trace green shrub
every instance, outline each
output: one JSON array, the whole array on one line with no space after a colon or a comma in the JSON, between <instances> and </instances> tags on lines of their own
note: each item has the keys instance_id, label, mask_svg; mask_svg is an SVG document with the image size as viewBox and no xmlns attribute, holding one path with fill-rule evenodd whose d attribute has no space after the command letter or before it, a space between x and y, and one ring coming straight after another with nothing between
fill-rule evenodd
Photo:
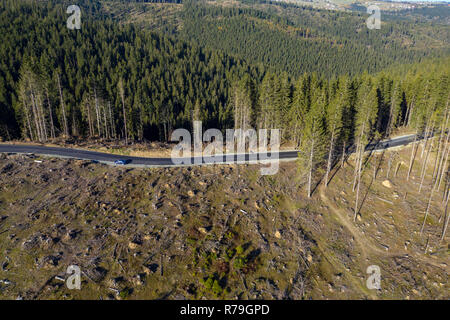
<instances>
[{"instance_id":1,"label":"green shrub","mask_svg":"<svg viewBox=\"0 0 450 320\"><path fill-rule=\"evenodd\" d=\"M248 260L244 257L237 257L236 259L235 257L234 263L234 267L237 269L241 269L246 265L247 261Z\"/></svg>"},{"instance_id":2,"label":"green shrub","mask_svg":"<svg viewBox=\"0 0 450 320\"><path fill-rule=\"evenodd\" d=\"M236 253L236 250L234 248L231 248L227 249L226 253L226 257L228 260L228 261L232 259Z\"/></svg>"},{"instance_id":3,"label":"green shrub","mask_svg":"<svg viewBox=\"0 0 450 320\"><path fill-rule=\"evenodd\" d=\"M237 246L235 250L237 255L242 255L244 251L243 247L240 245L238 246Z\"/></svg>"}]
</instances>

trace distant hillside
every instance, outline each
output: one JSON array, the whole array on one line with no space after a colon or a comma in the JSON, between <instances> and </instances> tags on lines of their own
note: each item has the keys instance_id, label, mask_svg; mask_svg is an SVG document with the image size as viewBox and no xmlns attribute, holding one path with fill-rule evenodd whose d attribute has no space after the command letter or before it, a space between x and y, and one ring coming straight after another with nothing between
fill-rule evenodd
<instances>
[{"instance_id":1,"label":"distant hillside","mask_svg":"<svg viewBox=\"0 0 450 320\"><path fill-rule=\"evenodd\" d=\"M182 4L145 4L134 2L122 3L111 0L102 2L105 11L121 22L134 23L139 26L175 35L180 38L210 48L218 49L242 58L253 64L261 63L278 71L286 71L295 77L305 72L316 72L328 76L340 74L358 74L364 71L375 72L394 64L419 61L425 57L447 55L449 51L450 26L446 25L422 22L417 19L395 19L392 15L383 20L381 30L369 30L366 25L368 14L314 9L310 7L278 2L266 3L259 1L218 1L212 2L186 1Z\"/></svg>"}]
</instances>

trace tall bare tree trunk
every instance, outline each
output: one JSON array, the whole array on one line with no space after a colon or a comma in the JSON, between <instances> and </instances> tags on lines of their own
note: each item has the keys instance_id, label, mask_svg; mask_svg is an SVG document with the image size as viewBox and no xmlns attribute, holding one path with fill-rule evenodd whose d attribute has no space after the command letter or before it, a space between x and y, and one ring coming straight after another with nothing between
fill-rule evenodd
<instances>
[{"instance_id":1,"label":"tall bare tree trunk","mask_svg":"<svg viewBox=\"0 0 450 320\"><path fill-rule=\"evenodd\" d=\"M446 218L444 220L443 228L440 241L441 243L443 239L444 239L449 222L450 215L447 210L448 208L448 196L447 198L447 203L445 207L445 214L444 214Z\"/></svg>"},{"instance_id":2,"label":"tall bare tree trunk","mask_svg":"<svg viewBox=\"0 0 450 320\"><path fill-rule=\"evenodd\" d=\"M64 101L62 91L60 80L60 76L61 75L57 74L57 82L59 90L60 100L62 112L63 120L63 126L64 136L67 137L69 136L68 126L66 114Z\"/></svg>"},{"instance_id":3,"label":"tall bare tree trunk","mask_svg":"<svg viewBox=\"0 0 450 320\"><path fill-rule=\"evenodd\" d=\"M412 145L412 148L411 153L409 166L407 176L407 181L409 181L410 176L414 162L418 147L418 143L416 146L417 136L418 135L417 132L414 138L414 141Z\"/></svg>"},{"instance_id":4,"label":"tall bare tree trunk","mask_svg":"<svg viewBox=\"0 0 450 320\"><path fill-rule=\"evenodd\" d=\"M355 222L357 217L358 211L359 200L359 196L361 181L362 162L362 161L364 153L360 151L361 153L359 159L358 171L357 184L356 196L355 203L354 216L354 220ZM362 147L361 149L363 149Z\"/></svg>"},{"instance_id":5,"label":"tall bare tree trunk","mask_svg":"<svg viewBox=\"0 0 450 320\"><path fill-rule=\"evenodd\" d=\"M360 157L358 158L362 158L364 154L365 148L365 147L363 144L363 140L365 127L366 123L368 120L369 114L367 114L367 116L365 120L362 125L361 132L358 140L358 144L357 153L359 147L359 151ZM354 174L355 174L352 191L354 192L355 191L356 183L356 178L358 171L358 165L356 165ZM359 159L359 161L362 161L362 159Z\"/></svg>"},{"instance_id":6,"label":"tall bare tree trunk","mask_svg":"<svg viewBox=\"0 0 450 320\"><path fill-rule=\"evenodd\" d=\"M438 159L438 166L436 174L436 178L433 173L433 179L435 178L437 183L439 184L438 190L439 189L441 176L440 175L441 167L444 165L443 160L446 154L446 151L448 147L450 132L446 132L449 128L447 127L450 114L448 111L448 100L447 100L445 125L442 126L441 129L439 145L439 150L442 150L441 155L439 160L439 152L436 158L437 161ZM441 147L441 143L442 141L442 145Z\"/></svg>"},{"instance_id":7,"label":"tall bare tree trunk","mask_svg":"<svg viewBox=\"0 0 450 320\"><path fill-rule=\"evenodd\" d=\"M26 115L28 127L30 134L30 138L33 142L34 140L34 133L32 129L30 118L29 112L27 109Z\"/></svg>"},{"instance_id":8,"label":"tall bare tree trunk","mask_svg":"<svg viewBox=\"0 0 450 320\"><path fill-rule=\"evenodd\" d=\"M39 141L43 141L41 126L41 122L40 121L38 108L36 99L33 93L33 92L31 93L33 109L34 120L36 128L38 139Z\"/></svg>"},{"instance_id":9,"label":"tall bare tree trunk","mask_svg":"<svg viewBox=\"0 0 450 320\"><path fill-rule=\"evenodd\" d=\"M327 187L329 182L329 174L331 169L332 161L332 157L334 150L334 140L335 130L333 127L333 131L331 137L329 153L328 158L327 164L327 168L325 180L325 187Z\"/></svg>"},{"instance_id":10,"label":"tall bare tree trunk","mask_svg":"<svg viewBox=\"0 0 450 320\"><path fill-rule=\"evenodd\" d=\"M441 183L444 178L444 173L446 172L447 168L448 159L449 155L450 147L447 142L447 148L445 160L442 165L441 174L440 176L438 185L437 190L439 190L440 189ZM447 140L448 142L448 138L447 136ZM450 136L450 133L449 134Z\"/></svg>"},{"instance_id":11,"label":"tall bare tree trunk","mask_svg":"<svg viewBox=\"0 0 450 320\"><path fill-rule=\"evenodd\" d=\"M444 160L447 154L449 145L449 139L450 133L449 133L443 143L442 150L440 157L440 158L438 161L438 166L435 183L439 185L438 189L439 189L441 180L441 176L442 168L445 164Z\"/></svg>"},{"instance_id":12,"label":"tall bare tree trunk","mask_svg":"<svg viewBox=\"0 0 450 320\"><path fill-rule=\"evenodd\" d=\"M45 87L47 102L49 110L50 124L50 128L51 138L54 139L55 139L55 130L53 117L53 113L51 103L48 92L48 88L46 87Z\"/></svg>"},{"instance_id":13,"label":"tall bare tree trunk","mask_svg":"<svg viewBox=\"0 0 450 320\"><path fill-rule=\"evenodd\" d=\"M421 191L423 184L424 179L426 174L426 169L428 161L429 155L433 146L433 140L432 140L426 153L425 160L424 160L421 172L421 180L419 188L419 192Z\"/></svg>"},{"instance_id":14,"label":"tall bare tree trunk","mask_svg":"<svg viewBox=\"0 0 450 320\"><path fill-rule=\"evenodd\" d=\"M386 175L386 179L389 179L389 176L392 164L392 153L389 153L388 164L387 172Z\"/></svg>"},{"instance_id":15,"label":"tall bare tree trunk","mask_svg":"<svg viewBox=\"0 0 450 320\"><path fill-rule=\"evenodd\" d=\"M313 166L314 152L315 142L313 138L312 142L310 154L309 166L308 183L308 198L312 197L311 196L311 192L312 176Z\"/></svg>"},{"instance_id":16,"label":"tall bare tree trunk","mask_svg":"<svg viewBox=\"0 0 450 320\"><path fill-rule=\"evenodd\" d=\"M352 192L354 192L356 187L357 179L357 170L359 162L359 146L358 144L356 148L355 159L354 170L352 186Z\"/></svg>"},{"instance_id":17,"label":"tall bare tree trunk","mask_svg":"<svg viewBox=\"0 0 450 320\"><path fill-rule=\"evenodd\" d=\"M424 151L426 150L428 143L429 139L434 128L434 120L432 124L429 123L431 120L431 116L430 118L427 125L425 129L424 136L424 140L422 145L421 158L423 158Z\"/></svg>"},{"instance_id":18,"label":"tall bare tree trunk","mask_svg":"<svg viewBox=\"0 0 450 320\"><path fill-rule=\"evenodd\" d=\"M30 84L30 96L32 105L33 117L36 130L37 133L38 141L42 141L41 131L39 119L38 112L36 104L35 96L32 88Z\"/></svg>"},{"instance_id":19,"label":"tall bare tree trunk","mask_svg":"<svg viewBox=\"0 0 450 320\"><path fill-rule=\"evenodd\" d=\"M43 102L41 98L41 97L40 93L37 97L38 109L40 119L41 123L42 136L45 142L46 141L48 140L47 128L44 110L43 107Z\"/></svg>"},{"instance_id":20,"label":"tall bare tree trunk","mask_svg":"<svg viewBox=\"0 0 450 320\"><path fill-rule=\"evenodd\" d=\"M343 146L342 152L341 163L341 168L345 167L344 166L346 151L346 141L344 141Z\"/></svg>"},{"instance_id":21,"label":"tall bare tree trunk","mask_svg":"<svg viewBox=\"0 0 450 320\"><path fill-rule=\"evenodd\" d=\"M114 121L112 112L111 108L111 104L109 100L108 103L108 105L110 121L111 132L111 136L115 139L116 139L116 135Z\"/></svg>"},{"instance_id":22,"label":"tall bare tree trunk","mask_svg":"<svg viewBox=\"0 0 450 320\"><path fill-rule=\"evenodd\" d=\"M100 117L100 113L98 101L96 91L95 84L94 86L94 100L95 104L96 120L97 124L98 136L101 137Z\"/></svg>"},{"instance_id":23,"label":"tall bare tree trunk","mask_svg":"<svg viewBox=\"0 0 450 320\"><path fill-rule=\"evenodd\" d=\"M103 113L104 129L106 139L109 139L109 134L108 125L106 108L103 103L103 109L102 107Z\"/></svg>"},{"instance_id":24,"label":"tall bare tree trunk","mask_svg":"<svg viewBox=\"0 0 450 320\"><path fill-rule=\"evenodd\" d=\"M89 133L89 137L92 138L94 134L93 131L94 131L91 114L90 102L89 100L91 99L88 99L85 104L85 109L88 117Z\"/></svg>"},{"instance_id":25,"label":"tall bare tree trunk","mask_svg":"<svg viewBox=\"0 0 450 320\"><path fill-rule=\"evenodd\" d=\"M446 134L445 136L445 131L447 127L448 121L448 112L447 114L448 108L448 103L447 105L444 116L442 120L441 128L439 137L439 141L437 154L435 158L435 162L434 167L432 180L434 181L438 179L440 167L441 165L440 161L441 153L445 154L446 145L443 144Z\"/></svg>"},{"instance_id":26,"label":"tall bare tree trunk","mask_svg":"<svg viewBox=\"0 0 450 320\"><path fill-rule=\"evenodd\" d=\"M125 140L125 144L128 145L128 137L127 124L126 111L124 97L124 92L123 81L124 80L120 79L119 84L119 91L121 98L123 110L124 131ZM167 142L167 139L166 140Z\"/></svg>"},{"instance_id":27,"label":"tall bare tree trunk","mask_svg":"<svg viewBox=\"0 0 450 320\"><path fill-rule=\"evenodd\" d=\"M445 206L446 207L447 207L449 200L450 193L450 189L447 188L446 198L445 196L445 192L444 191Z\"/></svg>"},{"instance_id":28,"label":"tall bare tree trunk","mask_svg":"<svg viewBox=\"0 0 450 320\"><path fill-rule=\"evenodd\" d=\"M34 141L34 135L31 124L30 118L28 104L27 106L26 99L27 101L26 97L22 97L24 110L27 122L27 124L30 136L31 141Z\"/></svg>"},{"instance_id":29,"label":"tall bare tree trunk","mask_svg":"<svg viewBox=\"0 0 450 320\"><path fill-rule=\"evenodd\" d=\"M359 172L358 177L356 192L355 204L354 213L354 219L352 220L356 221L356 220L358 213L359 195L360 189L360 174Z\"/></svg>"},{"instance_id":30,"label":"tall bare tree trunk","mask_svg":"<svg viewBox=\"0 0 450 320\"><path fill-rule=\"evenodd\" d=\"M420 232L420 234L422 234L424 229L427 217L429 213L429 209L431 204L432 198L434 192L434 188L432 188L430 192L430 194L427 205L423 222Z\"/></svg>"},{"instance_id":31,"label":"tall bare tree trunk","mask_svg":"<svg viewBox=\"0 0 450 320\"><path fill-rule=\"evenodd\" d=\"M445 152L446 152L445 164L444 164L441 169L443 171L438 173L440 181L438 185L438 180L435 181L434 188L437 190L435 191L439 191L440 187L440 182L442 181L444 173L447 171L447 175L448 174L447 167L449 152L450 149L448 147ZM442 203L444 204L446 199L446 193L448 188L447 187L447 183L444 187ZM439 222L441 221L442 215L442 213L439 218Z\"/></svg>"},{"instance_id":32,"label":"tall bare tree trunk","mask_svg":"<svg viewBox=\"0 0 450 320\"><path fill-rule=\"evenodd\" d=\"M411 102L408 106L407 111L405 118L405 126L409 126L410 124L411 115L414 108L415 98L415 96L414 95Z\"/></svg>"},{"instance_id":33,"label":"tall bare tree trunk","mask_svg":"<svg viewBox=\"0 0 450 320\"><path fill-rule=\"evenodd\" d=\"M375 156L374 154L373 158L374 166L373 177L374 181L376 179L377 169L378 167L376 154ZM381 159L382 159L381 157L380 161L381 163Z\"/></svg>"}]
</instances>

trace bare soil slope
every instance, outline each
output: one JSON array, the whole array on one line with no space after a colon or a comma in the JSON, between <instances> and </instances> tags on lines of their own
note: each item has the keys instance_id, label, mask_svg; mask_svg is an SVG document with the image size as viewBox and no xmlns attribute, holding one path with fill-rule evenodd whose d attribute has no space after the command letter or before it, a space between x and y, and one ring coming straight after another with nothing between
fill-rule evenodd
<instances>
[{"instance_id":1,"label":"bare soil slope","mask_svg":"<svg viewBox=\"0 0 450 320\"><path fill-rule=\"evenodd\" d=\"M361 209L357 220L353 221L354 194L352 190L352 161L337 170L328 188L318 186L311 200L305 197L303 177L298 173L295 162L282 163L278 175L261 177L258 165L220 166L166 169L133 169L113 167L81 161L61 160L15 155L3 156L0 162L0 298L57 299L182 299L217 298L240 299L340 299L427 298L448 299L449 250L447 237L439 241L442 228L442 192L434 197L424 233L420 233L430 187L426 183L419 194L418 187L422 159L418 156L410 182L405 180L406 165L401 165L395 177L396 163L409 162L409 147L397 152L391 166L389 188L385 186L389 153L384 154L376 179L373 178L374 165L379 163L382 154L370 158L364 172ZM64 282L68 265L78 265L82 271L81 290L69 290ZM368 265L378 265L381 270L381 290L369 290L366 286ZM431 180L432 168L424 180Z\"/></svg>"}]
</instances>

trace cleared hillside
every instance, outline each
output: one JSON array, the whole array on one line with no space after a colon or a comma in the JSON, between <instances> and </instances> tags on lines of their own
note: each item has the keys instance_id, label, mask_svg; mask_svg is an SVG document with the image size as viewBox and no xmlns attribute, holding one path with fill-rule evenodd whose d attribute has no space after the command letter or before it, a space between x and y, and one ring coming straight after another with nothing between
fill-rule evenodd
<instances>
[{"instance_id":1,"label":"cleared hillside","mask_svg":"<svg viewBox=\"0 0 450 320\"><path fill-rule=\"evenodd\" d=\"M428 182L433 172L427 171L424 188L418 192L421 164L420 151L409 183L405 182L406 168L411 150L407 147L392 154L389 183L385 183L390 153L370 158L364 170L361 189L364 198L357 221L353 221L354 194L351 190L353 160L349 159L344 168L338 169L327 189L320 185L309 200L305 196L303 172L299 173L295 162L282 163L280 171L276 176L260 176L258 165L227 166L148 170L117 168L80 161L41 159L25 156L1 156L0 165L0 248L3 253L0 263L0 298L125 299L153 298L176 299L222 298L235 299L346 299L351 298L448 299L448 235L440 242L443 208L438 193L433 199L424 232L420 233L429 192ZM66 268L71 264L79 265L83 273L81 290L68 290L64 283ZM381 270L381 290L369 290L366 286L368 265L378 265ZM383 159L374 180L373 170Z\"/></svg>"}]
</instances>

